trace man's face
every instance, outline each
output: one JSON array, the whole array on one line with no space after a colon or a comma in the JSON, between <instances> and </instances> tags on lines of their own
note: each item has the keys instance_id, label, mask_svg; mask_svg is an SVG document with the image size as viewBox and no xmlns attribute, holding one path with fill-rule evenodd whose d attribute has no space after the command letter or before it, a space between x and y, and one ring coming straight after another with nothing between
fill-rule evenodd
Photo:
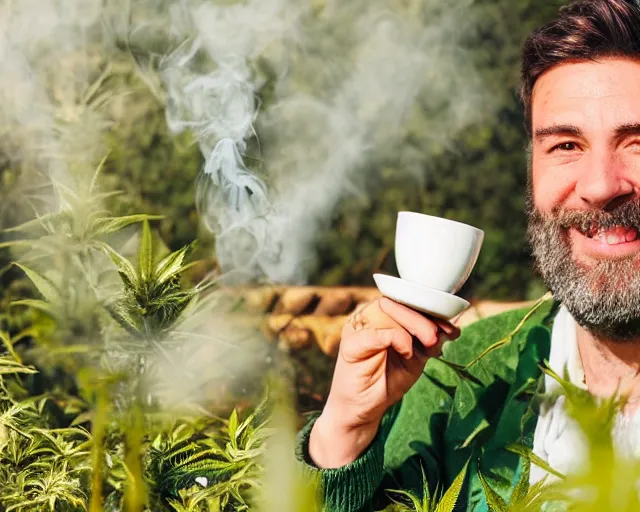
<instances>
[{"instance_id":1,"label":"man's face","mask_svg":"<svg viewBox=\"0 0 640 512\"><path fill-rule=\"evenodd\" d=\"M598 336L616 340L630 340L640 336L640 62L616 57L597 61L566 63L553 68L541 76L535 84L532 99L532 157L529 235L538 269L556 298L565 304L578 323Z\"/></svg>"}]
</instances>

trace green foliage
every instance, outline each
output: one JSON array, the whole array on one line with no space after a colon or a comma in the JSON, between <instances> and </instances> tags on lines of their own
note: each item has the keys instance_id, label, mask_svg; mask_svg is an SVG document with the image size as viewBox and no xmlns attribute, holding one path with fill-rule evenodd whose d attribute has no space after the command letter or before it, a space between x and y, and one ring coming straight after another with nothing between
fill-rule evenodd
<instances>
[{"instance_id":1,"label":"green foliage","mask_svg":"<svg viewBox=\"0 0 640 512\"><path fill-rule=\"evenodd\" d=\"M196 431L192 425L182 423L173 428L169 435L164 433L159 435L152 441L148 454L148 473L154 489L161 495L177 510L187 505L193 507L195 499L216 500L220 509L245 510L249 508L247 497L249 492L257 485L258 461L264 450L264 440L267 433L265 411L266 404L264 402L241 423L235 409L218 434L221 439L206 433L200 438L196 437ZM199 492L189 491L200 486ZM194 498L197 493L198 499Z\"/></svg>"},{"instance_id":2,"label":"green foliage","mask_svg":"<svg viewBox=\"0 0 640 512\"><path fill-rule=\"evenodd\" d=\"M53 214L42 218L43 228L31 222L20 229L34 234L24 242L26 264L18 264L42 298L19 301L21 307L45 311L49 320L42 325L34 323L29 334L0 333L4 353L0 357L0 477L6 484L0 490L0 510L101 511L229 511L255 509L256 497L262 493L268 444L274 434L266 402L243 417L234 409L225 421L205 414L166 421L167 415L157 408L154 395L145 388L144 375L156 372L153 356L183 341L182 329L213 313L210 297L200 297L206 286L184 289L180 276L188 267L189 245L163 256L154 242L150 224L144 216L130 217L143 224L135 263L112 247L98 228L72 229L79 221ZM512 392L491 412L482 398L486 387L479 369L497 351L512 348L527 320L549 299L545 295L508 336L465 364L446 363L459 384L453 392L462 421L478 423L460 447L462 454L471 454L450 487L429 493L427 482L422 497L402 490L390 491L396 502L389 510L443 512L454 510L467 478L478 476L491 511L537 511L543 503L576 504L577 510L631 510L638 505L634 486L628 483L628 474L640 475L637 464L616 460L609 432L619 403L610 400L603 404L544 369L560 381L573 414L592 443L592 472L529 487L530 464L545 465L512 434L521 427L506 424L501 407L531 400L533 383L526 379L541 347L543 333L532 329L522 347ZM72 384L47 387L46 374L44 394L35 394L32 379L41 375L22 362L34 359L25 341L37 346L63 351ZM495 480L482 464L482 450L502 450L520 457L520 477L509 493L494 488ZM89 343L88 330L78 334L76 324L88 310L77 313L79 288L91 296L91 317L99 321ZM313 507L317 497L313 486L302 480L292 479L303 491L290 489L298 503ZM104 226L104 217L119 231L130 222L103 214L93 214L88 226ZM104 290L93 281L96 266L117 278ZM102 354L100 358L80 356L69 341L86 343L85 352ZM574 498L575 489L593 488L592 500ZM35 359L42 374L52 370L45 359ZM63 261L58 269L45 268L41 261ZM68 215L87 214L79 202ZM48 242L66 238L70 244Z\"/></svg>"},{"instance_id":3,"label":"green foliage","mask_svg":"<svg viewBox=\"0 0 640 512\"><path fill-rule=\"evenodd\" d=\"M168 254L155 242L148 215L111 216L101 205L107 195L96 192L97 180L93 179L88 194L80 195L61 188L61 208L9 231L25 235L6 244L20 249L21 262L15 264L33 284L35 298L16 300L12 306L44 313L26 331L13 335L0 331L0 343L6 348L0 357L0 475L0 510L100 511L155 512L176 510L225 511L246 509L257 490L266 438L270 435L266 402L242 419L235 408L227 420L216 419L200 407L201 417L178 416L167 422L167 414L157 407L155 391L148 389L146 379L158 372L155 356L169 357L165 350L180 347L203 321L210 320L220 302L213 294L202 296L211 286L206 280L196 287L184 288L181 276L192 264L187 261L193 243ZM143 223L135 263L111 246L130 225ZM23 365L22 360L35 361L39 370Z\"/></svg>"},{"instance_id":4,"label":"green foliage","mask_svg":"<svg viewBox=\"0 0 640 512\"><path fill-rule=\"evenodd\" d=\"M35 374L35 369L23 365L10 354L5 352L0 358L0 480L3 484L0 490L0 509L4 511L55 510L73 511L84 510L87 496L86 480L90 470L88 462L88 433L83 429L74 427L53 429L51 411L57 407L45 398L28 398L20 401L13 396L25 393L18 375Z\"/></svg>"},{"instance_id":5,"label":"green foliage","mask_svg":"<svg viewBox=\"0 0 640 512\"><path fill-rule=\"evenodd\" d=\"M133 264L106 244L101 246L115 264L123 284L123 294L109 300L106 306L110 314L127 333L135 339L151 341L161 339L178 320L180 316L197 294L202 292L203 288L183 290L179 276L190 266L183 263L193 246L185 247L168 255L158 262L154 262L154 253L151 232L148 222L144 221L138 257L138 265L135 269Z\"/></svg>"},{"instance_id":6,"label":"green foliage","mask_svg":"<svg viewBox=\"0 0 640 512\"><path fill-rule=\"evenodd\" d=\"M496 404L501 413L496 415L491 412L492 405L482 400L483 393L496 383L487 384L479 383L469 371L495 350L512 342L525 322L521 322L507 338L491 345L489 350L466 365L448 364L459 380L457 388L451 391L457 398L468 389L468 396L456 407L465 411L467 416L457 418L458 425L449 425L450 429L459 428L466 421L477 425L467 440L460 445L460 450L471 450L471 459L464 467L471 465L470 477L477 476L490 512L532 512L541 510L593 512L601 510L636 510L640 505L640 497L637 492L637 483L640 479L640 462L631 454L620 452L613 440L615 422L627 404L627 397L623 394L606 399L600 399L558 375L544 363L542 371L559 382L561 391L551 394L539 395L537 391L531 394L530 383L525 381L519 386L521 377L520 366L539 359L530 353L536 346L535 338L543 335L534 329L529 332L516 372L515 391ZM587 463L574 474L563 475L533 453L532 449L520 442L521 430L527 421L527 413L521 425L504 425L504 411L512 407L515 399L526 400L530 407L539 407L558 399L560 395L564 396L566 410L580 428L586 443ZM499 467L486 468L482 457L485 452L495 453L498 449L518 456L517 482L501 482L495 473L499 471ZM428 482L423 478L423 498L401 490L391 490L391 495L406 498L388 510L415 511L432 510L435 500L430 496ZM530 486L530 472L532 463L548 472L548 476ZM525 317L534 313L540 306L539 301ZM436 482L436 495L440 490L440 483ZM455 481L450 490L457 487Z\"/></svg>"},{"instance_id":7,"label":"green foliage","mask_svg":"<svg viewBox=\"0 0 640 512\"><path fill-rule=\"evenodd\" d=\"M467 475L468 464L466 464L454 480L451 486L442 494L436 489L435 496L431 496L424 471L423 472L423 495L421 500L411 492L399 490L391 490L390 492L406 500L408 504L398 501L388 509L391 512L453 512L459 497L464 482Z\"/></svg>"}]
</instances>

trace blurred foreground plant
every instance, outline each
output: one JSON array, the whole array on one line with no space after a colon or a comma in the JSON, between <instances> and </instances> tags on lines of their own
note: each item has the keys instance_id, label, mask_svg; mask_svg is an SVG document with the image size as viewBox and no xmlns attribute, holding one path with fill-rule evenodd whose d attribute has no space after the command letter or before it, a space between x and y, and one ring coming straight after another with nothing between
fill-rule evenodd
<instances>
[{"instance_id":1,"label":"blurred foreground plant","mask_svg":"<svg viewBox=\"0 0 640 512\"><path fill-rule=\"evenodd\" d=\"M39 313L30 328L12 337L2 334L6 357L0 360L0 373L10 374L10 380L0 380L0 510L103 511L125 510L130 512L176 510L215 511L246 510L259 493L266 439L274 432L269 427L270 409L275 402L265 400L254 411L242 414L234 409L227 419L219 419L195 401L189 415L176 415L162 406L162 389L154 386L159 374L175 371L170 364L203 356L193 346L210 348L220 342L218 332L207 332L222 303L210 292L213 282L205 281L194 287L183 287L182 274L192 264L187 261L193 245L168 254L154 240L149 221L156 218L145 214L113 218L101 205L107 194L97 193L97 172L88 190L80 195L58 184L53 185L59 199L59 211L48 213L8 231L14 238L2 244L14 248L20 259L16 264L33 283L36 296L13 301L11 308L26 308ZM136 260L125 256L112 246L113 241L123 246L124 229L136 223L143 223ZM163 382L176 384L176 379L186 379L178 373L160 376ZM229 361L210 361L210 364L228 365ZM196 382L207 383L206 376L197 376ZM22 359L36 365L37 369L22 364Z\"/></svg>"},{"instance_id":2,"label":"blurred foreground plant","mask_svg":"<svg viewBox=\"0 0 640 512\"><path fill-rule=\"evenodd\" d=\"M422 494L392 488L387 492L394 502L385 512L426 512L452 510L462 489L462 483L474 471L481 485L489 512L579 511L592 512L606 510L625 511L640 510L640 462L638 455L637 419L632 411L626 410L628 396L623 392L607 399L594 398L588 391L569 382L568 375L561 377L552 370L546 361L540 365L543 372L561 384L558 392L540 394L536 382L522 382L521 393L532 399L527 415L534 414L534 410L552 405L556 400L562 399L570 421L574 422L584 442L564 449L584 450L586 463L575 473L564 476L534 454L531 448L520 443L509 443L502 448L520 457L516 482L500 481L484 471L481 459L486 444L496 433L496 426L486 422L476 429L465 444L473 440L483 440L472 453L471 457L449 489L442 489L437 482L427 482L424 477ZM510 335L504 339L490 345L488 349L465 365L445 362L460 380L466 380L468 385L484 387L468 370L492 352L511 343L518 331L523 328L526 319L551 296L547 295L538 301ZM549 473L543 479L530 485L531 465L537 465ZM524 352L520 356L522 362L527 350L534 346L534 339L529 335ZM497 483L502 486L500 494L494 487ZM531 395L532 384L537 390ZM476 407L483 406L474 401Z\"/></svg>"}]
</instances>

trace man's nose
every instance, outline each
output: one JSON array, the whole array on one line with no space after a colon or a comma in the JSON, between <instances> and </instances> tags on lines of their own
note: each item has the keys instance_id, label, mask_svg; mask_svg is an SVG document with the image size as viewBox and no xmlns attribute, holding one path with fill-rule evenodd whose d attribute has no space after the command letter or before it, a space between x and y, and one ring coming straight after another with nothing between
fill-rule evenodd
<instances>
[{"instance_id":1,"label":"man's nose","mask_svg":"<svg viewBox=\"0 0 640 512\"><path fill-rule=\"evenodd\" d=\"M576 183L575 191L585 205L595 209L605 209L613 207L629 198L634 193L634 186L628 178L624 164L614 155L607 154L598 156L593 155L581 170Z\"/></svg>"}]
</instances>

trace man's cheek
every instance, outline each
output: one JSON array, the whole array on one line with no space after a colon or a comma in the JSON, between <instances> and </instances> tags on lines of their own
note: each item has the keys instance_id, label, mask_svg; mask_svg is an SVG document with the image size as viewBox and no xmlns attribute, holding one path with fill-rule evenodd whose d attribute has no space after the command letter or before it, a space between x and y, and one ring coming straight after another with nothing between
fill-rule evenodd
<instances>
[{"instance_id":1,"label":"man's cheek","mask_svg":"<svg viewBox=\"0 0 640 512\"><path fill-rule=\"evenodd\" d=\"M542 213L549 214L556 208L561 207L580 207L580 203L579 199L573 192L575 189L575 181L570 172L563 172L552 168L534 172L532 179L532 192L534 204Z\"/></svg>"},{"instance_id":2,"label":"man's cheek","mask_svg":"<svg viewBox=\"0 0 640 512\"><path fill-rule=\"evenodd\" d=\"M550 213L553 207L552 186L549 182L549 176L548 169L546 168L538 155L539 151L534 148L532 159L531 176L531 199L536 209L541 213L546 214Z\"/></svg>"},{"instance_id":3,"label":"man's cheek","mask_svg":"<svg viewBox=\"0 0 640 512\"><path fill-rule=\"evenodd\" d=\"M557 203L555 197L552 193L551 187L542 180L538 180L533 182L532 196L533 204L538 211L543 214L550 214Z\"/></svg>"}]
</instances>

